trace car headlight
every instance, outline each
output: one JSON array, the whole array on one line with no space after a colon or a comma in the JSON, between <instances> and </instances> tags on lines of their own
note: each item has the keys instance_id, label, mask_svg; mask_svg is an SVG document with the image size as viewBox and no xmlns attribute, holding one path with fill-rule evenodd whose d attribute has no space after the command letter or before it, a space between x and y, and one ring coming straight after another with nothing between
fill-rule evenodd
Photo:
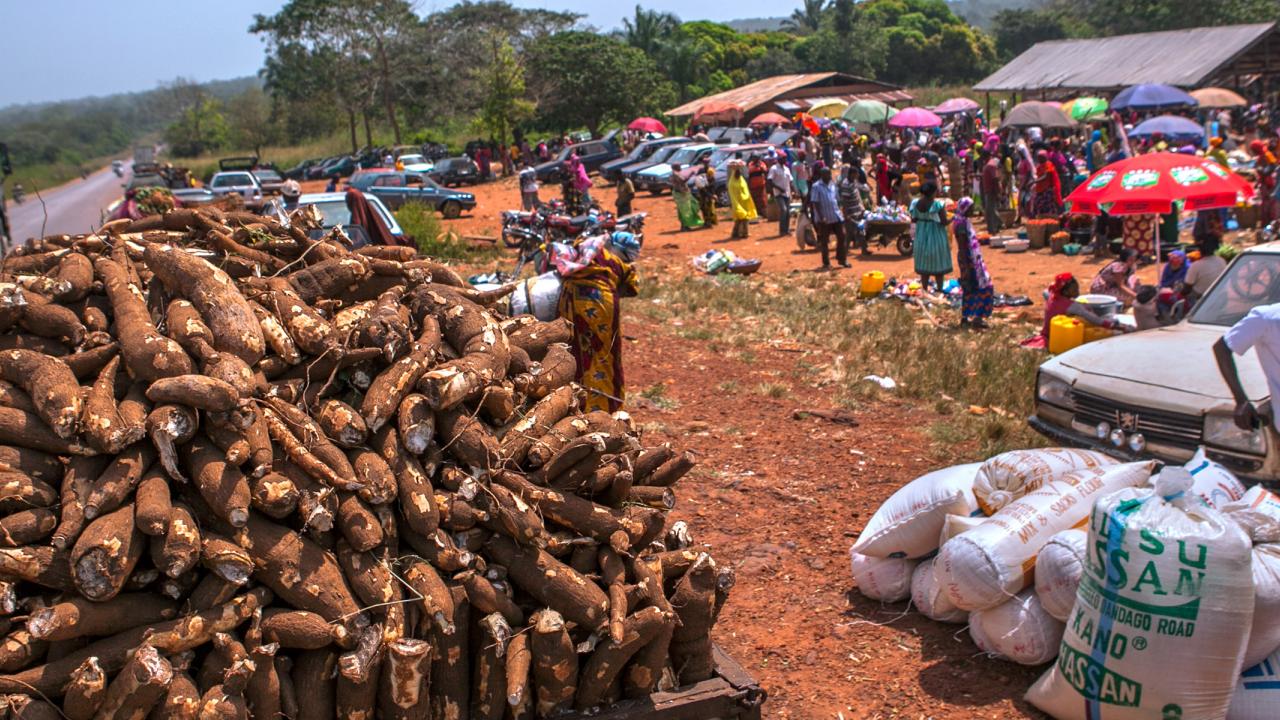
<instances>
[{"instance_id":1,"label":"car headlight","mask_svg":"<svg viewBox=\"0 0 1280 720\"><path fill-rule=\"evenodd\" d=\"M1264 432L1261 428L1247 430L1243 430L1236 426L1233 417L1229 415L1211 414L1205 416L1203 434L1205 443L1263 456L1266 452Z\"/></svg>"},{"instance_id":2,"label":"car headlight","mask_svg":"<svg viewBox=\"0 0 1280 720\"><path fill-rule=\"evenodd\" d=\"M1038 401L1066 409L1074 409L1074 402L1071 396L1071 385L1062 379L1041 372L1037 378L1037 397Z\"/></svg>"}]
</instances>

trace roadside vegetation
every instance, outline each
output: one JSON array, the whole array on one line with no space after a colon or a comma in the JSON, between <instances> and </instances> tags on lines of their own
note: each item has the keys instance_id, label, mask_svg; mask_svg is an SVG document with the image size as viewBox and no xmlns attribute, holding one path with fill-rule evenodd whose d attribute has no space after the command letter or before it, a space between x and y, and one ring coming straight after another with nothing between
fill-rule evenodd
<instances>
[{"instance_id":1,"label":"roadside vegetation","mask_svg":"<svg viewBox=\"0 0 1280 720\"><path fill-rule=\"evenodd\" d=\"M1044 440L1024 424L1034 405L1030 390L1042 355L1019 348L1017 342L1028 334L1028 324L998 325L980 335L955 329L958 318L954 310L933 308L929 311L940 327L922 311L894 300L862 301L827 276L793 276L777 282L692 276L678 279L653 278L644 284L640 300L629 305L632 310L659 322L681 321L676 331L685 337L695 328L712 350L750 362L764 345L798 350L789 385L814 385L827 389L833 404L856 410L872 400L910 399L942 417L928 420L933 453L941 460L956 462L984 458L1006 450L1044 445ZM786 396L791 387L780 379L771 379L752 388L721 388L728 393L748 390L772 399ZM888 391L864 377L871 375L893 378L898 387Z\"/></svg>"},{"instance_id":2,"label":"roadside vegetation","mask_svg":"<svg viewBox=\"0 0 1280 720\"><path fill-rule=\"evenodd\" d=\"M395 216L403 231L415 240L418 250L424 254L437 259L453 260L465 263L477 264L493 261L502 255L497 245L471 243L462 239L455 233L443 231L439 214L431 207L423 203L412 201L407 203L395 212Z\"/></svg>"}]
</instances>

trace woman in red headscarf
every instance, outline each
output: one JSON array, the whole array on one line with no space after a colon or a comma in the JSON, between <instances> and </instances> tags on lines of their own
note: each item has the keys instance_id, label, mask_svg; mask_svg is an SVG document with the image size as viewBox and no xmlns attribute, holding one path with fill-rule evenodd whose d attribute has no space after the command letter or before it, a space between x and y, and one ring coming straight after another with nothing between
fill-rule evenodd
<instances>
[{"instance_id":1,"label":"woman in red headscarf","mask_svg":"<svg viewBox=\"0 0 1280 720\"><path fill-rule=\"evenodd\" d=\"M1034 203L1032 214L1033 218L1058 217L1062 212L1061 182L1056 168L1046 152L1042 150L1036 153L1036 160L1034 186Z\"/></svg>"},{"instance_id":2,"label":"woman in red headscarf","mask_svg":"<svg viewBox=\"0 0 1280 720\"><path fill-rule=\"evenodd\" d=\"M1113 321L1104 319L1076 301L1080 293L1079 283L1071 273L1066 272L1056 275L1052 284L1045 292L1045 313L1041 332L1021 343L1022 347L1040 349L1047 348L1050 326L1054 318L1063 315L1077 317L1092 324L1110 328L1115 326Z\"/></svg>"}]
</instances>

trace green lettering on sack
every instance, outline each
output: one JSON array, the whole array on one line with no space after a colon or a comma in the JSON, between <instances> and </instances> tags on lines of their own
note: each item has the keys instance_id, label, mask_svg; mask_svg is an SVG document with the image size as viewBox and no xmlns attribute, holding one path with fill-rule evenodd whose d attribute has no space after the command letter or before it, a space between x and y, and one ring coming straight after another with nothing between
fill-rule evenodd
<instances>
[{"instance_id":1,"label":"green lettering on sack","mask_svg":"<svg viewBox=\"0 0 1280 720\"><path fill-rule=\"evenodd\" d=\"M1097 592L1106 601L1144 613L1188 620L1195 620L1198 616L1200 597L1196 598L1180 605L1160 605L1138 601L1132 598L1123 596L1112 590L1101 586L1095 578L1085 574L1082 578L1081 587L1087 587L1090 591ZM1186 589L1191 589L1192 581L1188 578ZM1198 583L1194 589L1199 590Z\"/></svg>"},{"instance_id":2,"label":"green lettering on sack","mask_svg":"<svg viewBox=\"0 0 1280 720\"><path fill-rule=\"evenodd\" d=\"M1061 647L1058 668L1065 680L1085 698L1121 707L1138 707L1141 702L1141 685L1134 681L1106 668L1089 657L1064 643Z\"/></svg>"}]
</instances>

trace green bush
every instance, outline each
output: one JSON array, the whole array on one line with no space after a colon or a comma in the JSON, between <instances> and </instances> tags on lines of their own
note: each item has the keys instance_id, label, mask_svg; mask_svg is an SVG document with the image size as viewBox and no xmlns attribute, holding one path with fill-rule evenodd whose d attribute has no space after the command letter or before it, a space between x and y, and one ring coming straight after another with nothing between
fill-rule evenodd
<instances>
[{"instance_id":1,"label":"green bush","mask_svg":"<svg viewBox=\"0 0 1280 720\"><path fill-rule=\"evenodd\" d=\"M402 206L394 215L406 235L414 238L418 251L432 258L468 261L477 261L491 259L497 255L497 249L489 247L477 247L458 239L455 234L443 232L440 218L433 208L421 202L411 201Z\"/></svg>"}]
</instances>

